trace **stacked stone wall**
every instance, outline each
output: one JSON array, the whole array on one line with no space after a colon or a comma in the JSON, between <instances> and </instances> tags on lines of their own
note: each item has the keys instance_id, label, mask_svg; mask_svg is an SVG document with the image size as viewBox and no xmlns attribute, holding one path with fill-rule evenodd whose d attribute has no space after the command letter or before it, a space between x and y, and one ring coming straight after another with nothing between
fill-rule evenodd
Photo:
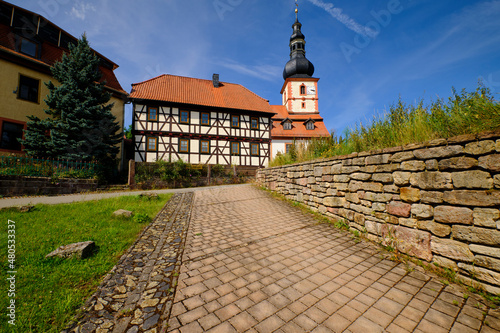
<instances>
[{"instance_id":1,"label":"stacked stone wall","mask_svg":"<svg viewBox=\"0 0 500 333\"><path fill-rule=\"evenodd\" d=\"M452 269L466 282L480 281L487 290L500 295L500 131L478 135L467 135L375 151L357 153L328 159L258 170L257 182L264 187L282 194L289 199L303 203L313 210L332 218L347 221L351 227L365 234L367 238L393 247L411 256Z\"/></svg>"},{"instance_id":2,"label":"stacked stone wall","mask_svg":"<svg viewBox=\"0 0 500 333\"><path fill-rule=\"evenodd\" d=\"M94 191L97 189L98 183L96 179L71 179L67 178L59 179L55 181L50 178L44 177L5 176L0 176L0 195L3 196L42 195L56 195L77 193L89 191Z\"/></svg>"}]
</instances>

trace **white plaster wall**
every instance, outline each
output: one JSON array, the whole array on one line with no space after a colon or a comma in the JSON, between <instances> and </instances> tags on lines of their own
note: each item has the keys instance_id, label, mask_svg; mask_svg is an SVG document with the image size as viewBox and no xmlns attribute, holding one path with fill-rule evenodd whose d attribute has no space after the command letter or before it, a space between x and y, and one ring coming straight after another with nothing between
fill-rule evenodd
<instances>
[{"instance_id":1,"label":"white plaster wall","mask_svg":"<svg viewBox=\"0 0 500 333\"><path fill-rule=\"evenodd\" d=\"M288 112L318 112L316 105L316 100L318 96L317 87L317 82L291 81L287 84L291 86L291 91L292 91L290 96L287 95L288 90L288 86L284 90L282 97L283 103L287 108ZM316 93L313 95L307 95L308 87L313 87L316 89ZM306 87L306 95L300 95L300 88L303 83ZM289 99L291 103L291 107L289 110L288 103ZM305 108L302 108L303 101L305 104ZM305 100L302 99L305 98Z\"/></svg>"},{"instance_id":2,"label":"white plaster wall","mask_svg":"<svg viewBox=\"0 0 500 333\"><path fill-rule=\"evenodd\" d=\"M286 152L286 144L291 144L295 143L297 145L302 145L305 147L304 148L308 146L309 140L293 140L289 139L291 140L273 140L272 143L271 160L275 157L278 152L282 152L280 153L283 154Z\"/></svg>"},{"instance_id":3,"label":"white plaster wall","mask_svg":"<svg viewBox=\"0 0 500 333\"><path fill-rule=\"evenodd\" d=\"M271 158L274 158L277 154L279 151L282 155L283 154L286 152L286 143L293 143L293 140L289 139L291 140L272 140L272 145Z\"/></svg>"}]
</instances>

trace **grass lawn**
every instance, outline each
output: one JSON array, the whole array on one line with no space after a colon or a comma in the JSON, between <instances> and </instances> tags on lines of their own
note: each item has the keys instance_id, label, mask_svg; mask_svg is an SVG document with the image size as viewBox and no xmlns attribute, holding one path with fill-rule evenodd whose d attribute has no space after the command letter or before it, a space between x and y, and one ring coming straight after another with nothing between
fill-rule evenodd
<instances>
[{"instance_id":1,"label":"grass lawn","mask_svg":"<svg viewBox=\"0 0 500 333\"><path fill-rule=\"evenodd\" d=\"M148 215L150 219L154 218L172 195L160 195L158 200L131 196L89 202L55 205L37 205L31 212L21 213L16 209L0 210L1 231L0 250L2 296L0 300L1 311L0 332L60 332L82 304L96 289L103 277L117 262L120 257L131 245L141 231L148 225L143 214ZM15 268L17 272L15 288L16 310L16 327L8 324L6 314L9 299L8 294L7 273L10 269L7 255L8 241L8 220L15 221ZM51 258L45 259L46 255L60 246L88 240L95 241L100 250L93 256L84 260ZM132 211L141 218L137 219L112 216L113 211L123 209Z\"/></svg>"}]
</instances>

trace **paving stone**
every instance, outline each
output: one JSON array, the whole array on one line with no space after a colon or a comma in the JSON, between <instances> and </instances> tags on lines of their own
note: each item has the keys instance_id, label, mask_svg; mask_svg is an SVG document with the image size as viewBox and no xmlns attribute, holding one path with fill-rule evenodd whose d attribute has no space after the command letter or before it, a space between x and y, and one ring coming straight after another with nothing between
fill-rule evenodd
<instances>
[{"instance_id":1,"label":"paving stone","mask_svg":"<svg viewBox=\"0 0 500 333\"><path fill-rule=\"evenodd\" d=\"M229 322L224 322L206 332L211 333L236 333L237 331L233 328Z\"/></svg>"},{"instance_id":2,"label":"paving stone","mask_svg":"<svg viewBox=\"0 0 500 333\"><path fill-rule=\"evenodd\" d=\"M294 323L303 328L303 330L308 332L312 330L318 325L316 322L305 315L303 314L301 314L294 319Z\"/></svg>"},{"instance_id":3,"label":"paving stone","mask_svg":"<svg viewBox=\"0 0 500 333\"><path fill-rule=\"evenodd\" d=\"M370 320L364 317L360 317L352 324L347 328L352 332L372 332L377 333L377 332L381 333L385 331L382 327Z\"/></svg>"},{"instance_id":4,"label":"paving stone","mask_svg":"<svg viewBox=\"0 0 500 333\"><path fill-rule=\"evenodd\" d=\"M430 322L446 329L449 330L453 324L454 320L454 318L445 314L434 309L429 309L426 314L425 313L424 319L429 321Z\"/></svg>"},{"instance_id":5,"label":"paving stone","mask_svg":"<svg viewBox=\"0 0 500 333\"><path fill-rule=\"evenodd\" d=\"M387 314L373 307L369 309L362 316L381 326L382 327L387 327L394 319L394 317Z\"/></svg>"},{"instance_id":6,"label":"paving stone","mask_svg":"<svg viewBox=\"0 0 500 333\"><path fill-rule=\"evenodd\" d=\"M473 333L479 331L475 329L473 329L458 322L455 322L455 323L452 328L451 327L450 333Z\"/></svg>"},{"instance_id":7,"label":"paving stone","mask_svg":"<svg viewBox=\"0 0 500 333\"><path fill-rule=\"evenodd\" d=\"M444 333L449 332L449 329L444 328L431 322L427 320L423 319L417 327L416 332L427 332L440 333Z\"/></svg>"},{"instance_id":8,"label":"paving stone","mask_svg":"<svg viewBox=\"0 0 500 333\"><path fill-rule=\"evenodd\" d=\"M121 332L242 332L384 332L479 332L499 332L495 326L498 316L487 308L481 299L463 299L461 291L445 285L435 278L417 270L407 272L405 265L380 257L377 246L364 241L353 242L350 234L317 222L313 217L286 203L275 199L254 186L197 189L194 193L175 196L121 260L93 298L93 305L101 304L102 309L85 314L83 324L88 332L111 332L116 329ZM99 327L89 319L98 320L97 314L108 313L113 307L117 309L109 313L110 328ZM116 315L121 308L129 308L133 311L131 316L115 322ZM129 295L123 300L112 298L124 294ZM386 203L394 200L392 194L387 199L381 198ZM487 255L475 248L471 247L472 252ZM367 191L360 203L372 194ZM492 325L485 325L485 319Z\"/></svg>"},{"instance_id":9,"label":"paving stone","mask_svg":"<svg viewBox=\"0 0 500 333\"><path fill-rule=\"evenodd\" d=\"M241 310L234 304L230 304L216 311L215 312L215 313L219 319L223 322L241 312Z\"/></svg>"},{"instance_id":10,"label":"paving stone","mask_svg":"<svg viewBox=\"0 0 500 333\"><path fill-rule=\"evenodd\" d=\"M471 328L471 329L478 330L480 329L482 323L481 320L474 318L463 313L461 313L458 317L456 322L460 323Z\"/></svg>"},{"instance_id":11,"label":"paving stone","mask_svg":"<svg viewBox=\"0 0 500 333\"><path fill-rule=\"evenodd\" d=\"M324 322L324 325L329 328L334 332L343 332L347 327L351 325L351 321L338 314L334 314L328 319Z\"/></svg>"},{"instance_id":12,"label":"paving stone","mask_svg":"<svg viewBox=\"0 0 500 333\"><path fill-rule=\"evenodd\" d=\"M199 319L198 318L198 322L203 329L205 331L206 331L217 325L221 323L221 322L217 316L215 314L211 313L207 315Z\"/></svg>"},{"instance_id":13,"label":"paving stone","mask_svg":"<svg viewBox=\"0 0 500 333\"><path fill-rule=\"evenodd\" d=\"M246 312L242 312L244 313L240 313L229 320L229 321L232 325L237 331L242 332L247 330L259 323L253 317Z\"/></svg>"},{"instance_id":14,"label":"paving stone","mask_svg":"<svg viewBox=\"0 0 500 333\"><path fill-rule=\"evenodd\" d=\"M261 321L277 312L277 308L269 302L267 301L263 301L253 306L247 310L253 317L259 321Z\"/></svg>"},{"instance_id":15,"label":"paving stone","mask_svg":"<svg viewBox=\"0 0 500 333\"><path fill-rule=\"evenodd\" d=\"M389 333L406 333L411 332L413 331L409 331L393 323L385 330Z\"/></svg>"}]
</instances>

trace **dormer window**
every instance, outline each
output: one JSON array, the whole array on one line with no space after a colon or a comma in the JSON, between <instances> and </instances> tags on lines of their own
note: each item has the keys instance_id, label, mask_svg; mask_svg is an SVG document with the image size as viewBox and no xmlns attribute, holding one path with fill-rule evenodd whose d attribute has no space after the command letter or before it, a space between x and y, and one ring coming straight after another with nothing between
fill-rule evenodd
<instances>
[{"instance_id":1,"label":"dormer window","mask_svg":"<svg viewBox=\"0 0 500 333\"><path fill-rule=\"evenodd\" d=\"M39 54L39 44L26 38L18 36L17 43L17 51L26 55L36 58L38 58Z\"/></svg>"},{"instance_id":2,"label":"dormer window","mask_svg":"<svg viewBox=\"0 0 500 333\"><path fill-rule=\"evenodd\" d=\"M312 121L308 121L306 124L306 129L309 130L314 130L315 128L314 122Z\"/></svg>"},{"instance_id":3,"label":"dormer window","mask_svg":"<svg viewBox=\"0 0 500 333\"><path fill-rule=\"evenodd\" d=\"M283 123L283 129L286 130L291 130L292 128L292 123L289 121L287 121Z\"/></svg>"}]
</instances>

